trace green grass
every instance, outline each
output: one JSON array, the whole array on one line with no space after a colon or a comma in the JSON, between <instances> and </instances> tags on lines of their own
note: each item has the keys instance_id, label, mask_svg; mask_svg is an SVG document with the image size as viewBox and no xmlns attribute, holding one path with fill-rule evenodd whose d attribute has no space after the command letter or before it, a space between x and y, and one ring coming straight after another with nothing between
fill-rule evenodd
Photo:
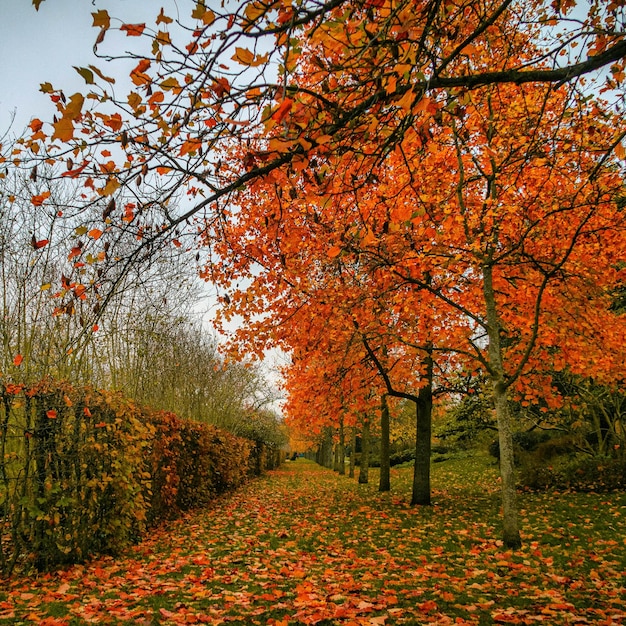
<instances>
[{"instance_id":1,"label":"green grass","mask_svg":"<svg viewBox=\"0 0 626 626\"><path fill-rule=\"evenodd\" d=\"M527 624L626 623L626 494L520 493L520 506L524 546L517 552L505 551L500 540L500 511L497 468L488 456L461 455L433 465L433 507L410 507L411 467L393 468L391 493L377 492L377 470L370 470L370 484L362 485L303 460L290 463L217 502L211 509L193 514L161 528L119 560L104 558L54 574L17 578L7 582L4 595L0 597L0 621L28 624L45 618L47 626L95 623L143 624L222 623L257 624L473 624L522 623Z\"/></svg>"}]
</instances>

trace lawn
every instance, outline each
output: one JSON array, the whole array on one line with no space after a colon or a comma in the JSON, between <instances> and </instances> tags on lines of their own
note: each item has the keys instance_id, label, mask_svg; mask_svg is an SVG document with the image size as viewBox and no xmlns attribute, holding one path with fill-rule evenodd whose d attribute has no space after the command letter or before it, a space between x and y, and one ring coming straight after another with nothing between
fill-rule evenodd
<instances>
[{"instance_id":1,"label":"lawn","mask_svg":"<svg viewBox=\"0 0 626 626\"><path fill-rule=\"evenodd\" d=\"M411 468L392 469L392 492L379 494L375 469L367 486L301 459L252 482L206 509L158 529L146 540L118 558L105 557L61 572L6 580L0 595L0 623L61 625L97 623L140 624L230 623L275 625L318 624L492 624L496 623L599 624L626 624L626 494L520 493L524 548L515 552L506 551L499 540L499 503L497 473L492 458L468 455L433 464L433 507L409 507Z\"/></svg>"}]
</instances>

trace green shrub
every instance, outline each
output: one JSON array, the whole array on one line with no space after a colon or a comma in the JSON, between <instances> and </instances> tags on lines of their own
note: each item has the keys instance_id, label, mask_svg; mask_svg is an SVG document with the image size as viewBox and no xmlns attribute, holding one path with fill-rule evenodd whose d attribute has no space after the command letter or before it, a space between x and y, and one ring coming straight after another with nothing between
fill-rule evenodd
<instances>
[{"instance_id":1,"label":"green shrub","mask_svg":"<svg viewBox=\"0 0 626 626\"><path fill-rule=\"evenodd\" d=\"M551 439L552 435L550 431L542 430L532 430L528 431L520 431L512 433L513 446L516 459L520 458L520 453L533 451ZM494 457L498 459L500 458L499 440L495 439L489 446L489 453Z\"/></svg>"},{"instance_id":2,"label":"green shrub","mask_svg":"<svg viewBox=\"0 0 626 626\"><path fill-rule=\"evenodd\" d=\"M552 464L525 464L519 473L519 482L521 486L533 490L546 490L551 489L561 491L569 490L602 492L626 489L626 459L594 458L587 455L576 455L556 458Z\"/></svg>"},{"instance_id":3,"label":"green shrub","mask_svg":"<svg viewBox=\"0 0 626 626\"><path fill-rule=\"evenodd\" d=\"M399 465L411 461L415 459L415 449L406 449L399 452L390 455L390 466Z\"/></svg>"}]
</instances>

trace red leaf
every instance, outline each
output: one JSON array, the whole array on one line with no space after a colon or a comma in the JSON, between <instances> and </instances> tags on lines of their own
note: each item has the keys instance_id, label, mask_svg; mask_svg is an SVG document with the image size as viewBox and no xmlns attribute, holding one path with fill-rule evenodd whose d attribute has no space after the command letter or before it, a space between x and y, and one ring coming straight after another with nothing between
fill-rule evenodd
<instances>
[{"instance_id":1,"label":"red leaf","mask_svg":"<svg viewBox=\"0 0 626 626\"><path fill-rule=\"evenodd\" d=\"M13 361L13 365L17 367L19 367L23 361L23 357L21 354L17 354L14 358Z\"/></svg>"},{"instance_id":2,"label":"red leaf","mask_svg":"<svg viewBox=\"0 0 626 626\"><path fill-rule=\"evenodd\" d=\"M44 247L49 243L49 239L38 240L33 236L31 240L31 244L34 250L40 249Z\"/></svg>"}]
</instances>

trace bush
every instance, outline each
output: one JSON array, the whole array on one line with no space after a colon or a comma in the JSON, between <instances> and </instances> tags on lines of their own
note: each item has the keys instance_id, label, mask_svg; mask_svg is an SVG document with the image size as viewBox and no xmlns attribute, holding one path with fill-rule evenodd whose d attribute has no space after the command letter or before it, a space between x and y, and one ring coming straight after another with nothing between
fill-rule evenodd
<instances>
[{"instance_id":1,"label":"bush","mask_svg":"<svg viewBox=\"0 0 626 626\"><path fill-rule=\"evenodd\" d=\"M516 459L519 459L519 452L529 452L534 450L541 444L549 440L552 436L549 431L541 430L532 430L528 431L520 431L512 433L513 446ZM490 444L488 449L490 455L498 459L500 458L499 440L496 439Z\"/></svg>"},{"instance_id":2,"label":"bush","mask_svg":"<svg viewBox=\"0 0 626 626\"><path fill-rule=\"evenodd\" d=\"M556 459L552 465L525 465L520 472L519 479L520 485L531 490L544 490L551 489L561 491L569 490L602 492L626 489L626 459L596 458L578 455L573 457L563 457Z\"/></svg>"},{"instance_id":3,"label":"bush","mask_svg":"<svg viewBox=\"0 0 626 626\"><path fill-rule=\"evenodd\" d=\"M4 478L0 491L2 533L0 553L0 565L5 573L11 570L19 557L28 552L38 569L47 569L62 564L80 561L90 554L101 552L115 552L141 534L145 528L150 478L145 468L145 458L154 430L142 417L139 407L117 394L97 391L88 387L77 389L57 381L45 380L29 388L8 385L0 390L2 397L2 473Z\"/></svg>"},{"instance_id":4,"label":"bush","mask_svg":"<svg viewBox=\"0 0 626 626\"><path fill-rule=\"evenodd\" d=\"M390 465L393 466L405 463L411 461L415 459L415 449L406 449L399 452L395 453L390 456Z\"/></svg>"},{"instance_id":5,"label":"bush","mask_svg":"<svg viewBox=\"0 0 626 626\"><path fill-rule=\"evenodd\" d=\"M116 393L95 390L89 387L75 388L59 381L45 380L29 388L17 385L0 385L0 444L4 452L0 467L0 573L9 574L19 560L27 556L41 570L76 562L98 553L116 553L140 537L148 526L192 508L206 505L218 494L238 486L251 474L280 462L280 453L209 425L183 420L171 413L147 411Z\"/></svg>"}]
</instances>

